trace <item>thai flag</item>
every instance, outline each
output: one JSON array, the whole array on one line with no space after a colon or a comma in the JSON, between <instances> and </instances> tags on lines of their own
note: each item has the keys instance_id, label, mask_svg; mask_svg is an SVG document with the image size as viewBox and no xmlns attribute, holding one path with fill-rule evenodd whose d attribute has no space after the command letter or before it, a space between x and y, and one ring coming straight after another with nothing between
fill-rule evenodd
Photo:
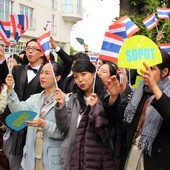
<instances>
[{"instance_id":1,"label":"thai flag","mask_svg":"<svg viewBox=\"0 0 170 170\"><path fill-rule=\"evenodd\" d=\"M89 55L90 61L94 64L96 64L96 62L98 58L98 54L91 54Z\"/></svg>"},{"instance_id":2,"label":"thai flag","mask_svg":"<svg viewBox=\"0 0 170 170\"><path fill-rule=\"evenodd\" d=\"M12 23L8 22L0 21L0 35L4 43L8 46L10 45L10 24Z\"/></svg>"},{"instance_id":3,"label":"thai flag","mask_svg":"<svg viewBox=\"0 0 170 170\"><path fill-rule=\"evenodd\" d=\"M155 27L157 26L158 22L157 18L156 18L155 14L151 14L151 15L147 17L147 18L143 20L143 24L150 30Z\"/></svg>"},{"instance_id":4,"label":"thai flag","mask_svg":"<svg viewBox=\"0 0 170 170\"><path fill-rule=\"evenodd\" d=\"M17 14L19 15L10 15L12 25L13 29L13 34L15 41L18 41L20 36L16 35L18 34L22 35L22 34L26 33L24 32L27 31L28 27L28 16L21 14Z\"/></svg>"},{"instance_id":5,"label":"thai flag","mask_svg":"<svg viewBox=\"0 0 170 170\"><path fill-rule=\"evenodd\" d=\"M123 16L125 17L121 17L117 22L116 20L115 24L118 23L124 23L125 24L127 36L128 38L135 34L135 33L139 31L139 29L137 25L127 16Z\"/></svg>"},{"instance_id":6,"label":"thai flag","mask_svg":"<svg viewBox=\"0 0 170 170\"><path fill-rule=\"evenodd\" d=\"M19 23L17 26L15 35L14 40L15 40L14 44L16 44L16 42L18 42L21 36L21 27L22 27Z\"/></svg>"},{"instance_id":7,"label":"thai flag","mask_svg":"<svg viewBox=\"0 0 170 170\"><path fill-rule=\"evenodd\" d=\"M162 43L158 45L160 46L159 47L164 50L168 53L170 53L170 43Z\"/></svg>"},{"instance_id":8,"label":"thai flag","mask_svg":"<svg viewBox=\"0 0 170 170\"><path fill-rule=\"evenodd\" d=\"M99 59L107 60L108 61L117 62L119 52L122 45L124 41L122 37L115 34L109 33L111 32L106 32L105 35L102 45L99 57Z\"/></svg>"},{"instance_id":9,"label":"thai flag","mask_svg":"<svg viewBox=\"0 0 170 170\"><path fill-rule=\"evenodd\" d=\"M48 61L50 58L50 31L47 32L39 37L37 40L37 44L38 43L40 48L43 52L47 59Z\"/></svg>"},{"instance_id":10,"label":"thai flag","mask_svg":"<svg viewBox=\"0 0 170 170\"><path fill-rule=\"evenodd\" d=\"M170 15L170 8L165 8L157 7L157 17L161 19L169 19Z\"/></svg>"},{"instance_id":11,"label":"thai flag","mask_svg":"<svg viewBox=\"0 0 170 170\"><path fill-rule=\"evenodd\" d=\"M120 36L124 38L122 39L127 39L127 37L126 28L124 23L118 23L116 24L110 25L109 28L109 32Z\"/></svg>"}]
</instances>

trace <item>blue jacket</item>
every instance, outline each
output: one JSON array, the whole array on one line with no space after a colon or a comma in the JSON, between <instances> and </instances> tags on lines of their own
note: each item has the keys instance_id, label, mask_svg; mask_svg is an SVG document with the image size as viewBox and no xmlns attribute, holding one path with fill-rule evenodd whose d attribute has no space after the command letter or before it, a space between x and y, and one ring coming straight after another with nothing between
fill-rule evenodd
<instances>
[{"instance_id":1,"label":"blue jacket","mask_svg":"<svg viewBox=\"0 0 170 170\"><path fill-rule=\"evenodd\" d=\"M61 133L57 127L54 112L54 107L56 103L56 101L54 101L54 102L49 109L45 117L46 122L45 125L44 129L43 148L43 156L44 170L62 170L62 168L59 155L60 153L60 146L64 138L64 133ZM43 102L44 96L44 90L40 93L31 96L25 101L20 102L18 98L16 93L13 91L12 93L8 95L8 104L11 111L12 112L13 112L21 110L29 110L33 111L38 113L37 114L36 118L38 118L40 114L40 110ZM35 162L35 151L34 147L36 134L36 127L34 127L28 126L26 139L26 143L24 147L23 156L21 164L23 169L26 170L34 170Z\"/></svg>"}]
</instances>

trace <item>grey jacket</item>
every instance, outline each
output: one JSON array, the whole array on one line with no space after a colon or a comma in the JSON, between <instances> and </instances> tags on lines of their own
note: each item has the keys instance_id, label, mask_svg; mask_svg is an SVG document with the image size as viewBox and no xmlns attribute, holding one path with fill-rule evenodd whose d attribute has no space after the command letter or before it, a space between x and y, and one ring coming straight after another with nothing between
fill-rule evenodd
<instances>
[{"instance_id":1,"label":"grey jacket","mask_svg":"<svg viewBox=\"0 0 170 170\"><path fill-rule=\"evenodd\" d=\"M72 152L74 149L73 147L75 139L77 128L77 122L78 116L80 112L80 105L78 101L77 96L76 94L72 94L70 97L68 104L67 102L67 107L66 105L61 109L60 109L56 107L55 112L56 120L58 128L67 135L61 146L60 157L61 155L61 160L64 165L65 170L66 169L69 169L69 165L71 157Z\"/></svg>"}]
</instances>

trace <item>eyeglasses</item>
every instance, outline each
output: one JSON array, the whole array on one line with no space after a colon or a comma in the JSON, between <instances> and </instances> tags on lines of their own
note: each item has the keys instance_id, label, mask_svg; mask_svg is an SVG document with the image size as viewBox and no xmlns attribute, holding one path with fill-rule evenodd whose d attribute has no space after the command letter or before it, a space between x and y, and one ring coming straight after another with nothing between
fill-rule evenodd
<instances>
[{"instance_id":1,"label":"eyeglasses","mask_svg":"<svg viewBox=\"0 0 170 170\"><path fill-rule=\"evenodd\" d=\"M34 47L27 46L26 49L26 51L32 50L33 52L38 51L42 51L36 47L32 46Z\"/></svg>"}]
</instances>

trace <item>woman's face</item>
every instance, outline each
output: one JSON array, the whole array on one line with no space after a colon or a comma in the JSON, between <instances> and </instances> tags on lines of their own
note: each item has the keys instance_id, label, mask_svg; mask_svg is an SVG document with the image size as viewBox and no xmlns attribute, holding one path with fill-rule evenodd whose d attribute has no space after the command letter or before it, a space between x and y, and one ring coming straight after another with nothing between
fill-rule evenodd
<instances>
[{"instance_id":1,"label":"woman's face","mask_svg":"<svg viewBox=\"0 0 170 170\"><path fill-rule=\"evenodd\" d=\"M99 69L103 64L103 61L100 59L98 59L96 63L96 67L98 71Z\"/></svg>"},{"instance_id":2,"label":"woman's face","mask_svg":"<svg viewBox=\"0 0 170 170\"><path fill-rule=\"evenodd\" d=\"M91 93L92 91L94 77L94 73L89 72L85 71L83 72L74 72L73 74L76 85L86 93Z\"/></svg>"},{"instance_id":3,"label":"woman's face","mask_svg":"<svg viewBox=\"0 0 170 170\"><path fill-rule=\"evenodd\" d=\"M55 84L53 75L51 69L49 62L48 64L45 64L42 69L40 75L40 83L41 87L45 89L49 89L56 86L55 85Z\"/></svg>"},{"instance_id":4,"label":"woman's face","mask_svg":"<svg viewBox=\"0 0 170 170\"><path fill-rule=\"evenodd\" d=\"M105 82L109 79L110 75L110 72L108 64L104 64L99 68L98 73L99 77L101 78L103 82Z\"/></svg>"},{"instance_id":5,"label":"woman's face","mask_svg":"<svg viewBox=\"0 0 170 170\"><path fill-rule=\"evenodd\" d=\"M163 78L161 72L161 71L157 66L153 66L149 68L151 68L151 71L156 83L157 83ZM147 86L147 84L144 79L144 82Z\"/></svg>"}]
</instances>

